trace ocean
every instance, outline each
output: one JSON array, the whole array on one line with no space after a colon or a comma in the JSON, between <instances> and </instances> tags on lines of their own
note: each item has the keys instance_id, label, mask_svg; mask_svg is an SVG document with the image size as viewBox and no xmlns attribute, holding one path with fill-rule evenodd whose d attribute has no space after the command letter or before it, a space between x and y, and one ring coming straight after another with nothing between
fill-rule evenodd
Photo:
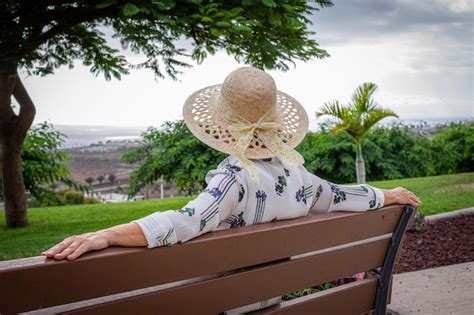
<instances>
[{"instance_id":1,"label":"ocean","mask_svg":"<svg viewBox=\"0 0 474 315\"><path fill-rule=\"evenodd\" d=\"M147 126L128 127L112 126L100 126L78 125L64 125L60 124L56 125L53 124L54 129L58 130L66 136L63 146L65 148L70 148L88 146L92 144L97 143L100 141L104 143L108 141L129 140L137 140L141 138L141 134L147 130Z\"/></svg>"}]
</instances>

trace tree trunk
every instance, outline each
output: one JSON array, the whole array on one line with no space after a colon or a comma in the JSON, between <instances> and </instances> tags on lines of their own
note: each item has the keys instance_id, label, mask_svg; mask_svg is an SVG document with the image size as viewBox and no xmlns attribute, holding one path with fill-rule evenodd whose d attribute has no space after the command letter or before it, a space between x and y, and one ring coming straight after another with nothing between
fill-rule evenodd
<instances>
[{"instance_id":1,"label":"tree trunk","mask_svg":"<svg viewBox=\"0 0 474 315\"><path fill-rule=\"evenodd\" d=\"M366 183L366 179L365 164L362 153L362 147L360 142L356 142L356 167L357 183L360 184L364 184Z\"/></svg>"},{"instance_id":2,"label":"tree trunk","mask_svg":"<svg viewBox=\"0 0 474 315\"><path fill-rule=\"evenodd\" d=\"M24 184L21 160L21 149L28 130L33 122L35 115L35 107L18 76L16 71L16 67L11 67L7 70L0 70L0 143L2 155L0 159L1 164L5 205L5 215L7 227L11 228L24 226L28 225L27 212L27 203ZM18 116L13 110L11 106L11 98L13 95L20 105Z\"/></svg>"},{"instance_id":3,"label":"tree trunk","mask_svg":"<svg viewBox=\"0 0 474 315\"><path fill-rule=\"evenodd\" d=\"M24 184L21 161L21 146L17 142L7 138L3 143L3 172L4 184L5 214L7 227L11 228L16 227L22 227L28 225L27 212L27 203Z\"/></svg>"},{"instance_id":4,"label":"tree trunk","mask_svg":"<svg viewBox=\"0 0 474 315\"><path fill-rule=\"evenodd\" d=\"M0 137L0 201L4 200L3 180L3 172L2 168L3 162L3 145Z\"/></svg>"}]
</instances>

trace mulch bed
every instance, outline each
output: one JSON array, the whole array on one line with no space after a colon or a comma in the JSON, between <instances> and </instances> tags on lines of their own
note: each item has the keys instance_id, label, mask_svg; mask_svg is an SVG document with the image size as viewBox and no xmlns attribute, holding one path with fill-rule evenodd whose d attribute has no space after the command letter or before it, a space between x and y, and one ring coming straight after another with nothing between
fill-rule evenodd
<instances>
[{"instance_id":1,"label":"mulch bed","mask_svg":"<svg viewBox=\"0 0 474 315\"><path fill-rule=\"evenodd\" d=\"M407 231L401 250L399 262L394 266L394 273L400 273L466 262L474 261L474 215L465 215L457 217L432 222L425 224L421 231Z\"/></svg>"}]
</instances>

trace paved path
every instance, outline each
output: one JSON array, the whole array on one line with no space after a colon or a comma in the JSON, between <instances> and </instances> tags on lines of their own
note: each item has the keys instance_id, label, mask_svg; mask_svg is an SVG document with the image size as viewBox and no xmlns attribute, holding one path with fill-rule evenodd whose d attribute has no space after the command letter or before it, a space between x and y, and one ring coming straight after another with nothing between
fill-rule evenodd
<instances>
[{"instance_id":1,"label":"paved path","mask_svg":"<svg viewBox=\"0 0 474 315\"><path fill-rule=\"evenodd\" d=\"M465 263L423 270L394 275L392 298L392 303L389 307L395 315L399 314L403 315L408 314L443 314L469 315L474 314L474 262Z\"/></svg>"}]
</instances>

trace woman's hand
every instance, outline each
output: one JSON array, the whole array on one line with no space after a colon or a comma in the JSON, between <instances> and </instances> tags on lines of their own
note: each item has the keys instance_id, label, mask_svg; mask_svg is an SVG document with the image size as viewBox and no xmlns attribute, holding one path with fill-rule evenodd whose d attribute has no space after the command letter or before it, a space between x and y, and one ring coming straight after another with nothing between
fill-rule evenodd
<instances>
[{"instance_id":1,"label":"woman's hand","mask_svg":"<svg viewBox=\"0 0 474 315\"><path fill-rule=\"evenodd\" d=\"M57 260L61 260L65 258L68 260L73 260L85 253L89 251L98 250L106 248L110 245L107 237L105 232L100 231L96 231L98 232L87 233L75 236L68 237L58 244L47 250L41 254L49 258L53 258Z\"/></svg>"},{"instance_id":2,"label":"woman's hand","mask_svg":"<svg viewBox=\"0 0 474 315\"><path fill-rule=\"evenodd\" d=\"M382 190L384 194L385 200L384 205L397 204L409 204L415 207L418 207L421 203L420 199L413 193L410 191L402 187L398 187L396 188L387 190L383 189Z\"/></svg>"},{"instance_id":3,"label":"woman's hand","mask_svg":"<svg viewBox=\"0 0 474 315\"><path fill-rule=\"evenodd\" d=\"M68 237L58 244L48 250L43 252L42 255L59 260L66 258L72 260L89 251L105 249L110 246L129 246L133 247L138 246L146 246L148 243L140 227L135 223L127 223L94 232Z\"/></svg>"}]
</instances>

